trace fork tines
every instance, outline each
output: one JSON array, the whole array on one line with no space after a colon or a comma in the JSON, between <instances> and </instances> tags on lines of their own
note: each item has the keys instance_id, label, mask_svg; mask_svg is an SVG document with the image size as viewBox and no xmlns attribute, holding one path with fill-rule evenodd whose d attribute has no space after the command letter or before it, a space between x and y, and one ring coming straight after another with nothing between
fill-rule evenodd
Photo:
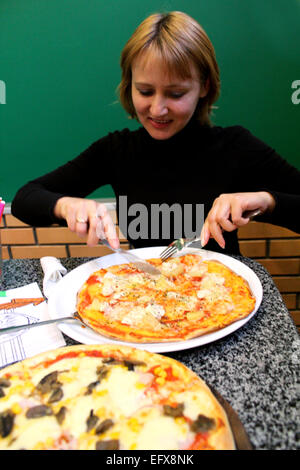
<instances>
[{"instance_id":1,"label":"fork tines","mask_svg":"<svg viewBox=\"0 0 300 470\"><path fill-rule=\"evenodd\" d=\"M171 256L177 252L177 250L176 246L170 246L166 248L160 255L161 260L164 261L171 257Z\"/></svg>"}]
</instances>

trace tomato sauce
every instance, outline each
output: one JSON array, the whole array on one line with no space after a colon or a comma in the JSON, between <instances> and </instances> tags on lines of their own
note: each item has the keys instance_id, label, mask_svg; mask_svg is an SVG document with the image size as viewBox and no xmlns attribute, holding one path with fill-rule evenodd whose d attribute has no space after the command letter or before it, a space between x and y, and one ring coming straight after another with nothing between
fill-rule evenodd
<instances>
[{"instance_id":1,"label":"tomato sauce","mask_svg":"<svg viewBox=\"0 0 300 470\"><path fill-rule=\"evenodd\" d=\"M49 359L49 360L43 362L44 367L48 367L57 362L64 359L70 359L75 358L79 356L96 357L108 357L102 352L98 350L90 350L82 351L78 350L80 351L72 351L66 352L57 356L53 359ZM34 367L38 367L42 364L38 364Z\"/></svg>"},{"instance_id":2,"label":"tomato sauce","mask_svg":"<svg viewBox=\"0 0 300 470\"><path fill-rule=\"evenodd\" d=\"M208 433L204 433L206 432L202 433L197 433L194 440L187 450L213 450L211 446L208 443Z\"/></svg>"}]
</instances>

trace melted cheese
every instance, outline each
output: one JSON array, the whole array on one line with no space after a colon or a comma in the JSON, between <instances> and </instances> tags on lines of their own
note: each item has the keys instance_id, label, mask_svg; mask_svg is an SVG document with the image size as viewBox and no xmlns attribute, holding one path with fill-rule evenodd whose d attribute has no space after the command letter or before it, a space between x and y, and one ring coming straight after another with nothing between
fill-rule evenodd
<instances>
[{"instance_id":1,"label":"melted cheese","mask_svg":"<svg viewBox=\"0 0 300 470\"><path fill-rule=\"evenodd\" d=\"M201 277L206 273L208 269L207 265L200 263L191 267L188 272L188 275L192 277Z\"/></svg>"},{"instance_id":2,"label":"melted cheese","mask_svg":"<svg viewBox=\"0 0 300 470\"><path fill-rule=\"evenodd\" d=\"M88 309L97 310L101 312L104 312L109 306L109 302L105 301L101 301L97 298L94 298L92 302L88 308Z\"/></svg>"},{"instance_id":3,"label":"melted cheese","mask_svg":"<svg viewBox=\"0 0 300 470\"><path fill-rule=\"evenodd\" d=\"M126 296L130 293L131 289L137 286L145 284L149 279L142 273L135 273L124 276L119 276L114 274L108 271L103 277L102 284L102 295L106 297L110 296L114 299L118 299Z\"/></svg>"},{"instance_id":4,"label":"melted cheese","mask_svg":"<svg viewBox=\"0 0 300 470\"><path fill-rule=\"evenodd\" d=\"M19 431L17 439L13 441L9 449L13 450L26 449L38 449L43 447L42 443L44 442L43 436L51 436L48 440L49 447L51 446L54 440L58 439L61 434L61 428L58 423L55 417L51 416L47 416L35 419L28 419L22 415L22 418L16 426L16 430Z\"/></svg>"},{"instance_id":5,"label":"melted cheese","mask_svg":"<svg viewBox=\"0 0 300 470\"><path fill-rule=\"evenodd\" d=\"M224 277L219 274L215 273L207 273L203 278L203 279L201 282L201 287L205 289L213 289L216 287L218 287L224 285L225 279Z\"/></svg>"},{"instance_id":6,"label":"melted cheese","mask_svg":"<svg viewBox=\"0 0 300 470\"><path fill-rule=\"evenodd\" d=\"M213 402L210 399L205 389L199 389L196 393L191 391L187 391L177 394L176 399L179 403L184 403L184 415L192 420L195 420L199 414L212 415L214 414L215 406Z\"/></svg>"},{"instance_id":7,"label":"melted cheese","mask_svg":"<svg viewBox=\"0 0 300 470\"><path fill-rule=\"evenodd\" d=\"M136 438L136 449L149 450L167 450L178 449L180 443L186 440L188 431L188 425L179 419L175 419L172 417L162 415L160 409L152 409L147 416L147 417Z\"/></svg>"},{"instance_id":8,"label":"melted cheese","mask_svg":"<svg viewBox=\"0 0 300 470\"><path fill-rule=\"evenodd\" d=\"M89 417L91 410L95 410L94 411L96 415L94 396L94 394L86 395L82 394L79 399L77 398L60 403L60 406L65 405L69 410L72 409L72 413L66 413L65 419L63 423L62 428L68 430L76 430L76 434L77 436L87 431L87 418ZM101 400L101 398L97 400L97 408L100 408L100 404L105 405L105 397L104 394ZM102 401L104 403L99 403Z\"/></svg>"},{"instance_id":9,"label":"melted cheese","mask_svg":"<svg viewBox=\"0 0 300 470\"><path fill-rule=\"evenodd\" d=\"M128 371L128 369L122 366L118 366L113 368L107 379L103 380L97 390L107 390L108 393L106 397L106 406L114 410L114 414L118 419L122 416L131 416L138 408L145 406L150 405L151 401L144 393L144 386L141 387L141 383L139 379L139 375L133 371Z\"/></svg>"},{"instance_id":10,"label":"melted cheese","mask_svg":"<svg viewBox=\"0 0 300 470\"><path fill-rule=\"evenodd\" d=\"M170 261L167 261L162 264L161 271L165 276L176 276L184 272L184 267L180 262L175 259L171 259Z\"/></svg>"},{"instance_id":11,"label":"melted cheese","mask_svg":"<svg viewBox=\"0 0 300 470\"><path fill-rule=\"evenodd\" d=\"M134 307L121 319L121 323L133 326L137 324L141 324L143 321L145 317L146 313L145 309L141 307Z\"/></svg>"},{"instance_id":12,"label":"melted cheese","mask_svg":"<svg viewBox=\"0 0 300 470\"><path fill-rule=\"evenodd\" d=\"M207 273L203 278L200 285L200 288L197 292L197 297L200 299L204 299L210 303L222 300L226 304L227 301L228 305L225 305L221 313L225 313L233 307L231 303L231 298L228 290L224 285L225 281L224 277L218 274L214 273Z\"/></svg>"},{"instance_id":13,"label":"melted cheese","mask_svg":"<svg viewBox=\"0 0 300 470\"><path fill-rule=\"evenodd\" d=\"M32 407L36 404L40 404L33 398L29 398L32 390L33 390L34 386L29 383L24 383L23 381L15 385L11 385L8 389L5 389L5 395L0 401L0 413L8 409L9 409L17 403L23 403L25 406L28 400L31 404ZM24 400L24 396L26 397Z\"/></svg>"},{"instance_id":14,"label":"melted cheese","mask_svg":"<svg viewBox=\"0 0 300 470\"><path fill-rule=\"evenodd\" d=\"M159 319L165 314L165 310L163 306L158 304L152 303L150 305L149 303L145 309L146 312L151 314L152 315L156 318Z\"/></svg>"},{"instance_id":15,"label":"melted cheese","mask_svg":"<svg viewBox=\"0 0 300 470\"><path fill-rule=\"evenodd\" d=\"M155 287L157 290L166 291L167 291L174 288L175 286L174 282L171 280L162 275L163 276L159 276L153 283L153 286L151 287Z\"/></svg>"}]
</instances>

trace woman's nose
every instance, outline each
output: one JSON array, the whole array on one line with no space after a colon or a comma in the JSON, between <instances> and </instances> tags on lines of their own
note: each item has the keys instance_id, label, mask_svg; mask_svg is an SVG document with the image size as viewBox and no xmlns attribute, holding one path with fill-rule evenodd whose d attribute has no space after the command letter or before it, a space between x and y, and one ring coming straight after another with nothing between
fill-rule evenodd
<instances>
[{"instance_id":1,"label":"woman's nose","mask_svg":"<svg viewBox=\"0 0 300 470\"><path fill-rule=\"evenodd\" d=\"M166 101L163 97L155 96L152 101L151 103L150 110L152 117L160 117L165 115L168 113L168 109Z\"/></svg>"}]
</instances>

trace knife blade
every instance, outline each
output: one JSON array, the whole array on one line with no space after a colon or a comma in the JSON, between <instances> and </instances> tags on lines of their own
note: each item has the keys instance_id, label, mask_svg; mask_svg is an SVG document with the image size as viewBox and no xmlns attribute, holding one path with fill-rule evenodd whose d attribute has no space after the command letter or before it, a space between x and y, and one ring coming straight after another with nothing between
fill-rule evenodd
<instances>
[{"instance_id":1,"label":"knife blade","mask_svg":"<svg viewBox=\"0 0 300 470\"><path fill-rule=\"evenodd\" d=\"M3 328L0 328L0 335L3 334L11 332L16 332L23 329L28 329L40 326L42 326L65 321L74 320L78 321L80 319L73 316L66 316L68 317L64 317L53 319L38 322L19 325L12 326Z\"/></svg>"},{"instance_id":2,"label":"knife blade","mask_svg":"<svg viewBox=\"0 0 300 470\"><path fill-rule=\"evenodd\" d=\"M101 243L103 244L109 248L113 251L123 256L131 263L135 265L138 269L142 270L142 271L152 275L161 275L161 271L151 264L149 263L145 260L126 250L119 248L118 249L112 248L106 239L100 239Z\"/></svg>"}]
</instances>

